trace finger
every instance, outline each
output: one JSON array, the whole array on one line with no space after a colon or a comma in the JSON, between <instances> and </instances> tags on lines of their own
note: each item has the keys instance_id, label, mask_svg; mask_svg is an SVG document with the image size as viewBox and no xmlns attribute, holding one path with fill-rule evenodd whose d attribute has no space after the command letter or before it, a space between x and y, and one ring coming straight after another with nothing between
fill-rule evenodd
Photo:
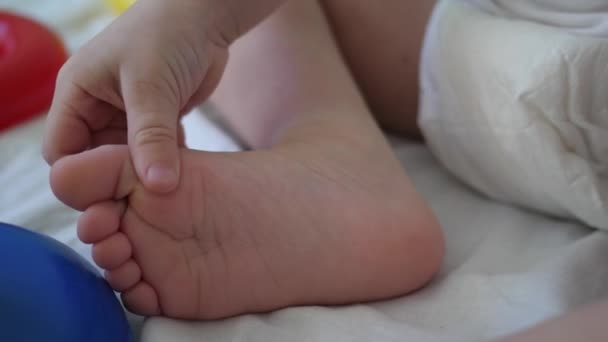
<instances>
[{"instance_id":1,"label":"finger","mask_svg":"<svg viewBox=\"0 0 608 342\"><path fill-rule=\"evenodd\" d=\"M179 182L178 131L179 104L166 95L171 92L165 92L154 84L127 77L123 86L125 103L127 108L128 138L134 165L138 176L146 188L152 191L164 193L174 190Z\"/></svg>"},{"instance_id":2,"label":"finger","mask_svg":"<svg viewBox=\"0 0 608 342\"><path fill-rule=\"evenodd\" d=\"M178 124L178 143L179 147L185 147L185 141L186 137L185 136L185 132L183 124L182 125L181 120Z\"/></svg>"},{"instance_id":3,"label":"finger","mask_svg":"<svg viewBox=\"0 0 608 342\"><path fill-rule=\"evenodd\" d=\"M95 133L92 135L90 148L95 148L104 145L125 145L128 143L127 134L126 128L108 128Z\"/></svg>"},{"instance_id":4,"label":"finger","mask_svg":"<svg viewBox=\"0 0 608 342\"><path fill-rule=\"evenodd\" d=\"M114 116L112 120L108 123L106 127L93 133L92 140L90 148L92 149L104 145L128 145L127 132L127 122L125 114L123 110L117 110L117 115Z\"/></svg>"},{"instance_id":5,"label":"finger","mask_svg":"<svg viewBox=\"0 0 608 342\"><path fill-rule=\"evenodd\" d=\"M49 112L46 122L45 136L43 142L43 156L49 165L53 165L57 160L63 156L80 152L85 150L89 147L91 140L89 128L85 120L80 117L76 106L66 104L72 101L71 96L65 98L60 95L56 95Z\"/></svg>"},{"instance_id":6,"label":"finger","mask_svg":"<svg viewBox=\"0 0 608 342\"><path fill-rule=\"evenodd\" d=\"M75 83L77 77L69 71L65 72L63 68L58 78L55 95L46 121L46 127L43 145L43 157L50 165L63 156L81 152L89 148L91 144L91 136L93 132L106 126L113 117L119 116L119 109L93 96Z\"/></svg>"},{"instance_id":7,"label":"finger","mask_svg":"<svg viewBox=\"0 0 608 342\"><path fill-rule=\"evenodd\" d=\"M188 104L191 109L207 100L216 89L224 72L228 58L228 50L215 50L213 53L217 56L212 60L214 61L210 66L205 76L205 80L201 86L193 95L190 99Z\"/></svg>"}]
</instances>

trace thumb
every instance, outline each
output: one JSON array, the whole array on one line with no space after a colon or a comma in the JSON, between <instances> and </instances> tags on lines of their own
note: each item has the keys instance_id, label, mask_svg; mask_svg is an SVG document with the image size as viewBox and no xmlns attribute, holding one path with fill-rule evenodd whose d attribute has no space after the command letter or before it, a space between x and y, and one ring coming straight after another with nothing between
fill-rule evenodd
<instances>
[{"instance_id":1,"label":"thumb","mask_svg":"<svg viewBox=\"0 0 608 342\"><path fill-rule=\"evenodd\" d=\"M123 93L127 115L128 131L128 138L132 161L140 180L148 190L159 193L165 193L173 191L179 183L180 167L178 144L178 134L179 104L168 96L169 92L163 92L162 88L155 86L151 83L139 82L132 82L123 88Z\"/></svg>"}]
</instances>

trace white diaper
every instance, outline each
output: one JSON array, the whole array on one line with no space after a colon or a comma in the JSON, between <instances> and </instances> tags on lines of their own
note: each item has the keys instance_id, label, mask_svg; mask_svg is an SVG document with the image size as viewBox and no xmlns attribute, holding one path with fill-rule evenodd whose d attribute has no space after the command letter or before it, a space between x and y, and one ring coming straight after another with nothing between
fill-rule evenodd
<instances>
[{"instance_id":1,"label":"white diaper","mask_svg":"<svg viewBox=\"0 0 608 342\"><path fill-rule=\"evenodd\" d=\"M596 228L608 229L608 40L601 37L608 37L608 1L600 0L569 1L565 0L444 0L439 3L430 22L423 51L421 81L422 86L420 124L430 147L445 166L459 178L490 197L558 216L578 219Z\"/></svg>"},{"instance_id":2,"label":"white diaper","mask_svg":"<svg viewBox=\"0 0 608 342\"><path fill-rule=\"evenodd\" d=\"M608 37L608 1L604 0L464 0L478 8L496 16L531 21L576 33L604 37Z\"/></svg>"}]
</instances>

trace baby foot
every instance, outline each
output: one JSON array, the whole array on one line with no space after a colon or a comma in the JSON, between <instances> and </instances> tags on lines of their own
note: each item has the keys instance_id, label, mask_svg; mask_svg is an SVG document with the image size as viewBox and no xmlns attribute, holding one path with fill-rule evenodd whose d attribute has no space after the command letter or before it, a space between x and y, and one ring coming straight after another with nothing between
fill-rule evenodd
<instances>
[{"instance_id":1,"label":"baby foot","mask_svg":"<svg viewBox=\"0 0 608 342\"><path fill-rule=\"evenodd\" d=\"M175 192L160 195L146 191L135 176L127 146L106 146L63 158L52 167L51 184L57 197L72 207L84 211L78 222L78 235L84 242L93 244L93 259L103 270L110 285L121 294L125 305L135 313L189 319L215 319L242 313L267 311L293 305L316 304L337 304L391 297L411 291L423 285L439 267L442 253L441 233L432 215L422 199L415 192L401 169L388 153L357 154L328 149L321 154L299 147L240 153L211 153L182 149L181 183Z\"/></svg>"}]
</instances>

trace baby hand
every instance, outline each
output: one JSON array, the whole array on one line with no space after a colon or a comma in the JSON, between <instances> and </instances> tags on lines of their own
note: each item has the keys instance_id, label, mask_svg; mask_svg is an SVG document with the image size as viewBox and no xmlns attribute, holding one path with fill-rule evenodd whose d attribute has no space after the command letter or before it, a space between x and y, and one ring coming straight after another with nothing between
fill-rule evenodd
<instances>
[{"instance_id":1,"label":"baby hand","mask_svg":"<svg viewBox=\"0 0 608 342\"><path fill-rule=\"evenodd\" d=\"M169 192L177 186L179 179L179 167L178 146L184 142L179 121L180 115L208 97L216 86L223 71L227 58L228 35L223 34L214 25L221 15L208 6L209 1L192 0L188 1L141 0L70 58L59 74L54 100L49 114L43 152L50 165L63 156L76 153L104 144L129 144L133 163L141 181L150 191Z\"/></svg>"}]
</instances>

